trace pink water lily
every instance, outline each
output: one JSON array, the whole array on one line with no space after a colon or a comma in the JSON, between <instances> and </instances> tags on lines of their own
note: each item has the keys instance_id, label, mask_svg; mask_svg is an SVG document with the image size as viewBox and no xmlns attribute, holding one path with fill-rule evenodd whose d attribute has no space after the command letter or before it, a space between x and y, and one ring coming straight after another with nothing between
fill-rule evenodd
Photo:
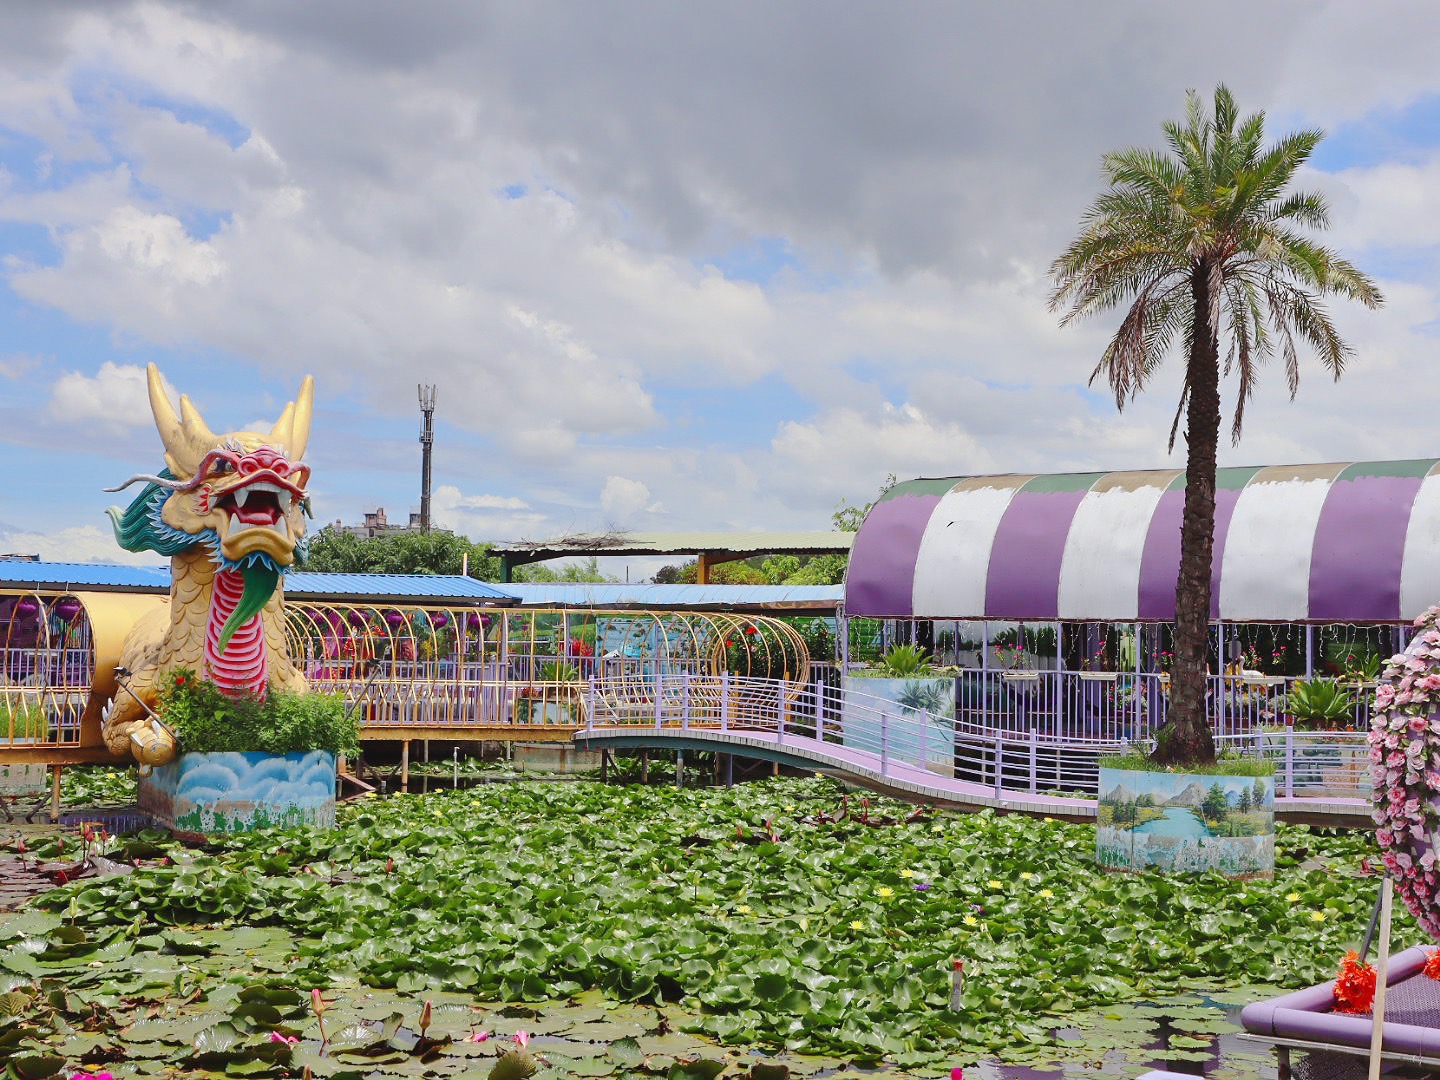
<instances>
[{"instance_id":1,"label":"pink water lily","mask_svg":"<svg viewBox=\"0 0 1440 1080\"><path fill-rule=\"evenodd\" d=\"M296 1036L289 1036L277 1031L272 1031L269 1036L269 1041L293 1046L299 1043L300 1039Z\"/></svg>"},{"instance_id":2,"label":"pink water lily","mask_svg":"<svg viewBox=\"0 0 1440 1080\"><path fill-rule=\"evenodd\" d=\"M516 1031L512 1037L514 1042L521 1048L525 1048L531 1039L529 1033L522 1029Z\"/></svg>"},{"instance_id":3,"label":"pink water lily","mask_svg":"<svg viewBox=\"0 0 1440 1080\"><path fill-rule=\"evenodd\" d=\"M484 1043L491 1037L489 1032L483 1031L472 1031L465 1041L476 1043Z\"/></svg>"}]
</instances>

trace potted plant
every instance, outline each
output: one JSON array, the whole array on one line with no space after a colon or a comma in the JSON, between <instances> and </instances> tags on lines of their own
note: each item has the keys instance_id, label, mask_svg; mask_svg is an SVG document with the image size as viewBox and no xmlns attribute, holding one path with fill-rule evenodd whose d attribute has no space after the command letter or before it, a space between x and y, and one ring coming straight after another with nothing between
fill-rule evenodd
<instances>
[{"instance_id":1,"label":"potted plant","mask_svg":"<svg viewBox=\"0 0 1440 1080\"><path fill-rule=\"evenodd\" d=\"M47 742L53 737L47 713L39 705L27 703L20 698L0 697L0 747ZM40 795L45 791L48 767L42 763L25 762L0 765L0 797L10 797Z\"/></svg>"},{"instance_id":2,"label":"potted plant","mask_svg":"<svg viewBox=\"0 0 1440 1080\"><path fill-rule=\"evenodd\" d=\"M175 669L162 676L158 719L174 732L181 753L171 762L140 776L140 808L180 833L245 832L276 825L330 828L334 824L336 756L358 752L358 720L338 694L271 691L264 697L230 694L189 670Z\"/></svg>"},{"instance_id":3,"label":"potted plant","mask_svg":"<svg viewBox=\"0 0 1440 1080\"><path fill-rule=\"evenodd\" d=\"M515 699L515 722L522 724L577 724L580 698L580 672L578 666L563 660L550 660L541 665L537 674L537 682L541 684L522 687Z\"/></svg>"},{"instance_id":4,"label":"potted plant","mask_svg":"<svg viewBox=\"0 0 1440 1080\"><path fill-rule=\"evenodd\" d=\"M955 715L957 669L935 666L926 650L904 643L888 649L875 666L849 671L844 677L843 733L846 744L873 751L884 744L885 753L899 760L920 764L939 775L953 775L954 759L953 723Z\"/></svg>"},{"instance_id":5,"label":"potted plant","mask_svg":"<svg viewBox=\"0 0 1440 1080\"><path fill-rule=\"evenodd\" d=\"M1355 699L1351 691L1341 686L1336 679L1317 678L1294 683L1284 697L1283 706L1284 712L1293 719L1296 726L1305 730L1328 731L1353 730L1355 726Z\"/></svg>"}]
</instances>

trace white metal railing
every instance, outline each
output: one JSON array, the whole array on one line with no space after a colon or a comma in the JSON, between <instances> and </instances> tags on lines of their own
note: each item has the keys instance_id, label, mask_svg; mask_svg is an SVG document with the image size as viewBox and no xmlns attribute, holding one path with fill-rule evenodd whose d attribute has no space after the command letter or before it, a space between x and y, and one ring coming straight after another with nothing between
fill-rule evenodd
<instances>
[{"instance_id":1,"label":"white metal railing","mask_svg":"<svg viewBox=\"0 0 1440 1080\"><path fill-rule=\"evenodd\" d=\"M588 690L585 730L617 726L774 733L778 742L827 754L839 767L858 759L885 777L925 772L938 784L979 785L999 796L1009 794L1094 796L1098 786L1098 758L1127 749L1133 735L1116 724L1117 735L1020 731L903 707L885 698L817 683L807 686L729 676L657 676L643 700L634 700L593 679ZM1219 746L1274 762L1276 795L1283 798L1369 799L1369 750L1364 733L1252 729L1244 733L1226 732L1216 735Z\"/></svg>"}]
</instances>

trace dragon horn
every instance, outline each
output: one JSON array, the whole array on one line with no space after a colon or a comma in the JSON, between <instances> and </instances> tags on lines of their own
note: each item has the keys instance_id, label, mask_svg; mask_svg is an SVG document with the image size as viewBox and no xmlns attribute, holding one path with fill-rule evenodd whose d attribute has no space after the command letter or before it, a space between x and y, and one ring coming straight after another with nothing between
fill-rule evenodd
<instances>
[{"instance_id":1,"label":"dragon horn","mask_svg":"<svg viewBox=\"0 0 1440 1080\"><path fill-rule=\"evenodd\" d=\"M209 430L185 394L180 397L181 413L177 416L167 394L157 367L153 362L147 366L147 379L150 402L157 429L165 449L166 460L172 472L179 476L190 476L194 474L205 454L218 443L218 438Z\"/></svg>"},{"instance_id":2,"label":"dragon horn","mask_svg":"<svg viewBox=\"0 0 1440 1080\"><path fill-rule=\"evenodd\" d=\"M307 445L313 407L313 377L308 375L304 379L297 399L287 404L279 419L270 433L272 438L282 444L292 462L298 461L302 458Z\"/></svg>"}]
</instances>

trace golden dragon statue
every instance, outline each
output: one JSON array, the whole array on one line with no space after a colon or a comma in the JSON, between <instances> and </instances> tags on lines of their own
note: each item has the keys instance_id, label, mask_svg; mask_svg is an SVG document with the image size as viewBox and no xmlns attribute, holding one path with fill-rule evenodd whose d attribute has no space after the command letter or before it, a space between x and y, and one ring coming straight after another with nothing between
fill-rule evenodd
<instances>
[{"instance_id":1,"label":"golden dragon statue","mask_svg":"<svg viewBox=\"0 0 1440 1080\"><path fill-rule=\"evenodd\" d=\"M171 603L137 622L122 647L120 669L129 673L103 721L102 734L110 751L150 766L172 761L177 751L173 735L153 714L163 676L180 667L200 673L227 694L264 696L270 688L304 691L306 683L289 659L281 608L283 575L293 564L309 511L309 467L302 463L312 416L313 380L309 375L268 434L248 431L213 434L185 394L177 416L155 364L147 366L149 402L165 451L165 467L157 475L139 474L109 491L118 491L140 481L147 485L127 508L111 507L108 511L118 543L129 552L152 551L172 558Z\"/></svg>"}]
</instances>

